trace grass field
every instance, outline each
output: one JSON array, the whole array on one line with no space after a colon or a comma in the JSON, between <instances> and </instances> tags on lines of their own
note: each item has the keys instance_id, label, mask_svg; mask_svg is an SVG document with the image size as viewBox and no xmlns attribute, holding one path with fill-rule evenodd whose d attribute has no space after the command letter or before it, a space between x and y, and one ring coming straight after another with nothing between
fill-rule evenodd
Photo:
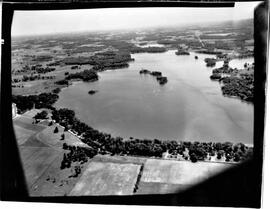
<instances>
[{"instance_id":1,"label":"grass field","mask_svg":"<svg viewBox=\"0 0 270 209\"><path fill-rule=\"evenodd\" d=\"M16 118L13 121L13 125L19 126L19 127L30 130L35 132L39 132L43 130L45 127L45 126L34 124L32 124L33 120L32 118L24 116L20 116Z\"/></svg>"},{"instance_id":2,"label":"grass field","mask_svg":"<svg viewBox=\"0 0 270 209\"><path fill-rule=\"evenodd\" d=\"M58 125L54 124L54 125L48 127L39 133L37 136L40 140L47 144L56 148L62 148L63 144L63 143L67 143L69 145L79 146L83 147L87 147L87 145L80 140L80 139L69 132L68 131L64 132L64 128ZM59 131L58 133L54 133L55 126L56 127L57 127ZM63 140L61 140L61 135L63 134L65 135L65 139Z\"/></svg>"},{"instance_id":3,"label":"grass field","mask_svg":"<svg viewBox=\"0 0 270 209\"><path fill-rule=\"evenodd\" d=\"M57 125L48 126L37 124L32 124L33 120L32 118L36 113L42 110L31 110L17 117L13 120L15 133L19 147L20 156L23 167L27 185L30 196L62 196L66 195L71 191L83 172L87 164L81 165L77 162L72 164L70 168L61 170L60 167L63 156L62 144L65 142L70 145L83 146L88 146L83 143L75 136L68 132L65 132L65 140L60 141L61 135L63 132L63 128ZM81 166L82 172L77 178L71 177L75 172L73 167L77 165ZM59 132L54 134L53 132L56 126L58 126Z\"/></svg>"},{"instance_id":4,"label":"grass field","mask_svg":"<svg viewBox=\"0 0 270 209\"><path fill-rule=\"evenodd\" d=\"M115 155L117 156L100 155L96 155L93 159L93 161L98 162L107 162L118 163L125 164L123 163L132 164L141 165L145 163L147 159L148 158L143 158L127 156L123 156Z\"/></svg>"},{"instance_id":5,"label":"grass field","mask_svg":"<svg viewBox=\"0 0 270 209\"><path fill-rule=\"evenodd\" d=\"M48 168L31 187L30 190L30 195L33 196L63 196L67 195L71 191L82 174L87 166L87 163L80 166L82 170L82 173L77 177L71 177L74 173L74 166L79 165L79 163L73 163L71 167L70 168L66 168L61 170L60 167L63 156L61 155L60 155L56 158L55 158Z\"/></svg>"},{"instance_id":6,"label":"grass field","mask_svg":"<svg viewBox=\"0 0 270 209\"><path fill-rule=\"evenodd\" d=\"M13 87L12 90L12 94L15 95L27 95L38 94L46 92L48 93L60 86L54 83L58 80L60 80L65 78L65 72L73 73L82 71L87 69L91 69L93 67L90 65L83 65L79 68L81 69L71 70L71 66L53 66L57 69L55 71L47 73L46 74L45 76L54 76L56 77L50 80L40 80L21 82L15 84L19 85L23 85L25 87L23 88ZM22 75L17 76L13 75L13 78L17 78L21 79Z\"/></svg>"},{"instance_id":7,"label":"grass field","mask_svg":"<svg viewBox=\"0 0 270 209\"><path fill-rule=\"evenodd\" d=\"M46 110L44 109L33 109L29 111L28 111L23 114L24 117L27 117L32 119L35 115L43 110Z\"/></svg>"},{"instance_id":8,"label":"grass field","mask_svg":"<svg viewBox=\"0 0 270 209\"><path fill-rule=\"evenodd\" d=\"M94 195L129 195L133 194L133 190L136 182L138 173L139 173L140 167L139 165L129 164L124 164L100 162L91 162L82 176L73 189L70 193L71 196Z\"/></svg>"}]
</instances>

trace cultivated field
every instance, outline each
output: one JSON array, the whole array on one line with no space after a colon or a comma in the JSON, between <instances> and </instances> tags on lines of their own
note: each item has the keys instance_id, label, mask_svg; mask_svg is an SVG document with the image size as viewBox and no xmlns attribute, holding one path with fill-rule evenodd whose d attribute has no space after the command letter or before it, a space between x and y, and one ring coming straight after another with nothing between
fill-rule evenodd
<instances>
[{"instance_id":1,"label":"cultivated field","mask_svg":"<svg viewBox=\"0 0 270 209\"><path fill-rule=\"evenodd\" d=\"M141 180L139 184L139 188L138 193L144 194L155 193L164 193L186 189L186 188L204 181L213 176L234 166L233 164L220 163L204 162L200 162L194 163L187 161L158 160L156 159L148 159L145 163Z\"/></svg>"},{"instance_id":2,"label":"cultivated field","mask_svg":"<svg viewBox=\"0 0 270 209\"><path fill-rule=\"evenodd\" d=\"M143 182L141 181L139 185L139 187L136 193L137 194L163 194L176 193L184 190L188 188L190 186L188 185L172 184L160 183L154 182L156 183L150 182Z\"/></svg>"},{"instance_id":3,"label":"cultivated field","mask_svg":"<svg viewBox=\"0 0 270 209\"><path fill-rule=\"evenodd\" d=\"M27 160L23 161L23 166L28 187L30 189L33 183L35 183L39 178L46 170L50 165L56 158L61 153L51 148L46 148L42 147L44 148L35 148L37 149L33 151L36 152L31 155Z\"/></svg>"},{"instance_id":4,"label":"cultivated field","mask_svg":"<svg viewBox=\"0 0 270 209\"><path fill-rule=\"evenodd\" d=\"M28 138L35 134L37 132L34 132L34 131L23 128L17 125L14 125L15 134L17 139L18 144L20 145L24 143L28 140Z\"/></svg>"},{"instance_id":5,"label":"cultivated field","mask_svg":"<svg viewBox=\"0 0 270 209\"><path fill-rule=\"evenodd\" d=\"M140 168L140 165L128 164L108 163L104 162L91 162L86 170L71 192L70 194L71 196L92 195L129 195L133 194L133 190L135 185Z\"/></svg>"}]
</instances>

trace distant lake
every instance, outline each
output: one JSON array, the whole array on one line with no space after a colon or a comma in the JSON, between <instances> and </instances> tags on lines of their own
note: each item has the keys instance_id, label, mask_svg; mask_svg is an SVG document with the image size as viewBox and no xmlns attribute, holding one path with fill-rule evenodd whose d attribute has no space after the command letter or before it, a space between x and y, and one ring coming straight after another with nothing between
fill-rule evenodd
<instances>
[{"instance_id":1,"label":"distant lake","mask_svg":"<svg viewBox=\"0 0 270 209\"><path fill-rule=\"evenodd\" d=\"M253 144L253 105L243 102L238 99L225 97L222 94L219 82L211 81L209 77L213 68L209 68L205 66L204 58L214 56L193 53L189 56L176 56L174 49L164 53L145 53L131 55L136 60L130 63L130 67L123 69L106 71L98 74L100 78L98 82L89 83L77 82L69 87L62 90L59 95L60 97L55 106L59 108L65 107L75 110L77 116L81 121L85 122L94 128L116 136L120 136L126 138L132 137L136 138L185 140L223 142L223 141L242 142L249 144ZM168 83L163 86L159 85L155 78L149 75L140 75L139 72L142 68L160 71L168 78ZM231 67L243 67L244 63L253 63L252 57L247 59L235 60L230 62ZM88 94L89 89L99 91L93 95ZM197 60L193 59L196 54L200 58ZM216 65L222 65L221 62Z\"/></svg>"}]
</instances>

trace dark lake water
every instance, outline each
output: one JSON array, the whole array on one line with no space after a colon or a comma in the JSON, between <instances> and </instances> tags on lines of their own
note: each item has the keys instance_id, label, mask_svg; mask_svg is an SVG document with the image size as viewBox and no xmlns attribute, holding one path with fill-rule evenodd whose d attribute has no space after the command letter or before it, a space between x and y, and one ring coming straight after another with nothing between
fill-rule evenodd
<instances>
[{"instance_id":1,"label":"dark lake water","mask_svg":"<svg viewBox=\"0 0 270 209\"><path fill-rule=\"evenodd\" d=\"M75 110L77 117L82 121L99 130L126 138L132 137L137 138L186 140L211 141L222 141L243 142L247 144L252 144L253 136L253 105L238 100L240 99L224 97L221 91L220 84L209 79L213 68L207 68L204 62L204 58L212 56L192 53L190 56L176 56L172 50L165 53L148 54L148 53L131 55L136 60L130 64L129 68L107 71L99 73L99 81L91 83L76 82L71 86L62 90L59 95L60 97L55 106L59 108L66 107ZM152 71L156 70L161 71L163 75L168 77L168 82L165 86L160 86L154 77L147 75L140 75L139 72L142 67ZM254 59L250 59L234 60L230 62L231 67L242 67L245 62L252 63ZM99 91L93 95L89 95L88 91L93 89ZM195 60L194 55L198 55L199 59ZM223 64L218 62L217 67Z\"/></svg>"}]
</instances>

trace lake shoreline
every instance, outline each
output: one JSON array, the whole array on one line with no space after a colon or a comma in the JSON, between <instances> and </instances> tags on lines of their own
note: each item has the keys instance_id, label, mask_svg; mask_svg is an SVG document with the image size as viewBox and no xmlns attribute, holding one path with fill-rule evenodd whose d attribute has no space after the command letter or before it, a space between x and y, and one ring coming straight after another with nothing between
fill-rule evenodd
<instances>
[{"instance_id":1,"label":"lake shoreline","mask_svg":"<svg viewBox=\"0 0 270 209\"><path fill-rule=\"evenodd\" d=\"M109 108L110 101L112 102L116 102L113 97L110 96L109 92L110 88L106 89L104 89L100 88L106 83L104 82L109 83L113 81L114 80L116 80L119 85L123 85L119 83L118 82L122 80L118 80L121 76L121 79L126 80L127 78L127 82L132 83L134 82L132 81L128 81L129 77L134 77L138 72L139 74L140 69L145 68L151 70L159 70L159 68L152 68L146 65L146 66L140 64L136 64L136 62L141 62L141 57L147 56L152 57L157 60L156 56L159 56L159 54L154 54L142 53L144 54L139 54L134 57L136 61L130 67L126 69L112 70L107 70L99 73L100 81L87 84L89 83L84 83L80 81L78 83L76 80L76 87L74 88L70 84L71 89L64 89L68 91L62 92L60 95L60 99L57 103L58 108L65 107L72 109L74 109L72 103L73 105L73 102L69 100L71 99L65 98L64 102L61 100L62 96L61 95L70 95L67 97L69 97L75 93L76 89L78 89L77 101L82 99L86 104L93 104L98 106L96 108L92 106L91 110L86 110L90 108L83 109L85 110L85 114L81 115L77 108L81 108L75 100L74 100L74 104L76 107L76 113L78 110L78 117L83 121L87 123L88 123L88 117L85 116L89 114L90 112L89 119L90 121L90 115L92 119L94 114L94 121L99 121L97 113L99 112L98 107L99 108ZM155 134L151 136L151 134L145 135L143 134L147 132L146 128L142 134L137 135L135 131L131 132L134 134L129 134L128 131L121 134L121 129L115 129L116 124L122 124L125 122L121 122L121 118L117 117L115 121L113 126L109 126L110 121L103 126L102 123L96 124L96 122L92 122L93 120L88 124L99 129L101 127L105 127L100 130L102 130L117 136L119 135L125 138L134 137L141 138L145 136L147 138L163 138L174 139L178 137L174 136L170 134L168 137L164 136L159 136L159 134ZM254 105L252 104L243 102L237 98L231 98L224 95L221 95L222 100L227 100L234 105L237 104L237 105L242 107L241 104L247 105L251 107L246 107L250 109L253 108L249 105ZM84 98L85 96L84 92L87 87L88 91L89 89L93 89L98 90L100 94L95 95L95 97L87 99L88 98ZM155 98L157 98L156 96L163 92L167 91L166 88L172 88L170 87L157 87L151 87L155 93L152 96L156 95ZM244 141L245 143L245 140L240 140L245 137L230 137L230 135L234 135L230 133L229 137L223 137L224 139L223 141L221 136L217 138L221 138L220 142L225 141L229 138L237 138L241 139L236 141ZM171 56L172 55L176 57L176 58L181 60L181 57L178 58L172 53L176 50L171 50L171 52L167 52L167 53L163 55ZM199 60L192 59L192 62L196 63L204 61L203 60L203 55L200 56ZM100 97L105 97L104 93L108 94L108 101L100 101ZM139 82L143 85L143 82L149 79L147 77L143 77ZM215 83L210 80L208 76L205 77L211 85L216 85ZM145 93L139 94L135 93L133 97L134 98L139 97ZM193 138L192 136L190 137L191 136L184 137L185 134L183 134L182 137L179 135L181 139L189 138ZM126 100L121 101L125 104L131 105L128 100L124 99ZM126 96L122 97L120 93L119 92L119 96L120 97L116 96L120 103L120 99L125 97ZM206 139L210 138L215 138L213 134L213 137L209 136L204 137L207 141L211 141ZM117 89L113 90L114 86L111 90L113 94L117 93ZM215 92L219 91L220 88L217 84L218 89L215 86ZM109 117L114 121L114 117L116 117L116 116L113 115ZM143 119L142 123L148 123L148 121L144 120ZM192 53L189 59L194 58ZM140 110L138 115L143 114L144 109L140 114ZM102 105L104 102L109 104L106 106L107 105ZM145 89L141 92L145 92L149 90ZM123 118L130 117L124 115L123 114ZM201 138L199 133L198 133L198 137L195 138ZM115 108L115 104L114 106L110 106L110 108ZM133 67L138 65L140 66L137 68ZM102 113L102 112L99 114L107 114L106 112ZM234 116L232 114L232 120L234 120ZM225 111L227 112L229 110L228 107ZM132 128L132 127L128 128L125 128L126 130ZM133 88L133 84L131 87L126 87L129 88ZM163 71L165 75L166 75L166 71ZM102 104L99 107L98 103ZM132 109L130 110L127 109L127 111L132 111ZM96 111L98 111L95 115L94 112ZM150 80L146 82L153 82ZM175 82L172 84L170 85L175 85ZM211 119L213 122L215 118ZM117 130L112 132L110 130ZM138 128L141 130L140 125ZM151 100L147 101L151 103ZM117 114L121 116L121 113ZM209 128L209 134L211 130ZM68 104L69 105L65 105L64 103ZM199 71L201 69L198 69L198 73ZM165 115L164 117L169 117ZM214 115L210 117L215 117ZM155 128L154 130L153 128L153 134L154 132ZM134 72L134 75L131 73ZM226 127L226 124L223 125ZM149 130L151 130L150 128L149 126ZM248 142L249 144L249 140L247 140ZM230 112L227 113L230 114ZM197 131L199 132L200 130Z\"/></svg>"}]
</instances>

